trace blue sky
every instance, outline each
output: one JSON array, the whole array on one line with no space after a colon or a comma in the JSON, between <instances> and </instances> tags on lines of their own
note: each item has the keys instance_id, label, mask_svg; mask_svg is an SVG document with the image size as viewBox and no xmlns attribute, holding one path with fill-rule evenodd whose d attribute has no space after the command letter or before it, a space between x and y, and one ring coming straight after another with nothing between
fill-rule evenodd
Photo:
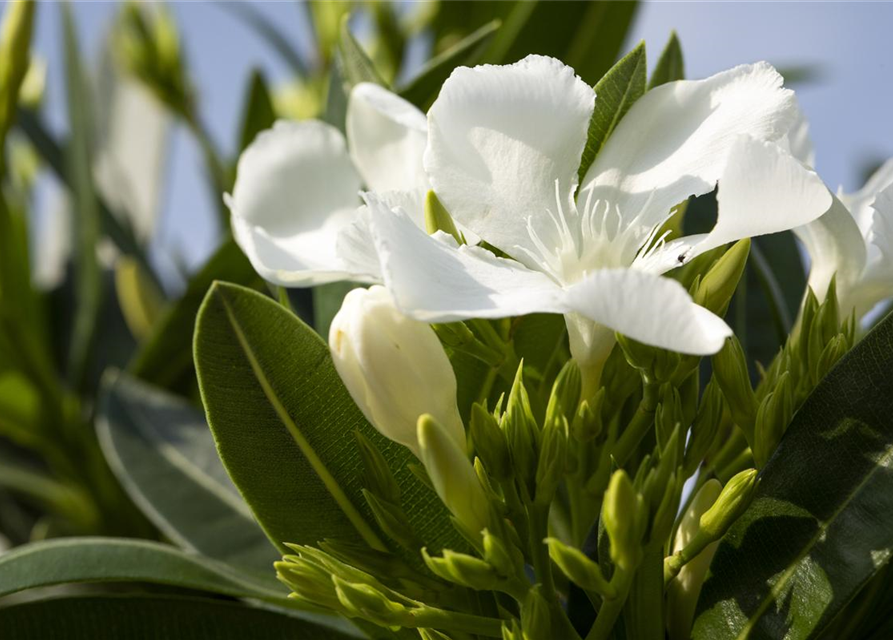
<instances>
[{"instance_id":1,"label":"blue sky","mask_svg":"<svg viewBox=\"0 0 893 640\"><path fill-rule=\"evenodd\" d=\"M893 2L652 2L642 5L627 45L644 38L653 62L673 28L679 33L685 55L687 77L700 78L741 63L766 60L782 68L797 65L814 65L822 72L816 81L795 87L810 122L817 153L817 169L830 187L858 188L866 164L893 156L893 41L888 30L893 21ZM189 62L202 99L200 108L213 136L225 152L234 148L244 85L252 68L261 67L272 80L287 78L287 69L266 43L227 12L209 2L169 2L180 26ZM167 187L156 245L174 249L194 268L217 243L212 200L202 180L202 163L196 146L184 130L173 133ZM54 128L63 129L65 120L58 5L45 1L40 8L35 47L49 63L48 117ZM86 53L95 59L102 36L117 8L114 2L75 2L73 8ZM313 47L301 12L292 0L256 3L305 51Z\"/></svg>"}]
</instances>

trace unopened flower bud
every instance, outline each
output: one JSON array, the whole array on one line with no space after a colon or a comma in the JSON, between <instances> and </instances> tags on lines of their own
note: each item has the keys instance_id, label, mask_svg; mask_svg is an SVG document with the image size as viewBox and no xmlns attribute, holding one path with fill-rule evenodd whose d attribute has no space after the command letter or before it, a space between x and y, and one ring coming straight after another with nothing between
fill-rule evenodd
<instances>
[{"instance_id":1,"label":"unopened flower bud","mask_svg":"<svg viewBox=\"0 0 893 640\"><path fill-rule=\"evenodd\" d=\"M456 402L457 384L452 367L435 333L427 324L410 319L397 310L387 290L380 286L350 291L332 322L329 334L329 344L336 369L355 402L372 425L385 436L409 448L418 456L417 424L420 414L430 414L439 422L460 449L465 450L465 432Z\"/></svg>"},{"instance_id":2,"label":"unopened flower bud","mask_svg":"<svg viewBox=\"0 0 893 640\"><path fill-rule=\"evenodd\" d=\"M493 590L500 581L500 577L494 567L488 562L479 558L445 549L440 558L431 557L423 547L422 554L424 562L434 574L448 581L476 590Z\"/></svg>"},{"instance_id":3,"label":"unopened flower bud","mask_svg":"<svg viewBox=\"0 0 893 640\"><path fill-rule=\"evenodd\" d=\"M634 571L642 557L640 524L643 507L641 496L637 493L625 471L621 470L614 471L604 495L602 514L604 525L610 544L610 556L615 565L628 572Z\"/></svg>"},{"instance_id":4,"label":"unopened flower bud","mask_svg":"<svg viewBox=\"0 0 893 640\"><path fill-rule=\"evenodd\" d=\"M494 567L502 578L508 578L524 571L524 560L523 555L517 547L509 541L505 542L488 530L483 531L483 551L484 559Z\"/></svg>"},{"instance_id":5,"label":"unopened flower bud","mask_svg":"<svg viewBox=\"0 0 893 640\"><path fill-rule=\"evenodd\" d=\"M521 616L521 622L524 640L553 640L551 629L550 613L548 604L540 592L540 587L538 586L529 590L526 598L522 605Z\"/></svg>"},{"instance_id":6,"label":"unopened flower bud","mask_svg":"<svg viewBox=\"0 0 893 640\"><path fill-rule=\"evenodd\" d=\"M365 487L373 494L383 499L396 504L400 504L401 490L385 458L374 444L358 430L355 434L359 444L360 455L363 462Z\"/></svg>"},{"instance_id":7,"label":"unopened flower bud","mask_svg":"<svg viewBox=\"0 0 893 640\"><path fill-rule=\"evenodd\" d=\"M685 476L690 477L697 469L701 462L707 454L716 438L722 418L724 406L723 395L714 377L711 379L704 391L698 412L692 425L691 434L685 454Z\"/></svg>"},{"instance_id":8,"label":"unopened flower bud","mask_svg":"<svg viewBox=\"0 0 893 640\"><path fill-rule=\"evenodd\" d=\"M431 415L424 415L419 418L417 427L420 456L438 496L468 533L477 537L488 524L490 511L490 504L474 470L464 452L440 424Z\"/></svg>"},{"instance_id":9,"label":"unopened flower bud","mask_svg":"<svg viewBox=\"0 0 893 640\"><path fill-rule=\"evenodd\" d=\"M744 432L749 442L753 442L754 423L757 409L756 400L750 380L745 356L742 347L736 337L732 336L721 350L712 357L714 376L722 391L730 410L732 418Z\"/></svg>"},{"instance_id":10,"label":"unopened flower bud","mask_svg":"<svg viewBox=\"0 0 893 640\"><path fill-rule=\"evenodd\" d=\"M277 574L277 578L291 590L295 598L323 608L336 611L340 610L340 602L335 592L330 573L314 563L308 562L297 556L286 556L282 561L273 563Z\"/></svg>"},{"instance_id":11,"label":"unopened flower bud","mask_svg":"<svg viewBox=\"0 0 893 640\"><path fill-rule=\"evenodd\" d=\"M408 548L417 548L418 542L410 526L408 518L400 505L379 497L367 489L363 489L362 493L380 529L393 540Z\"/></svg>"},{"instance_id":12,"label":"unopened flower bud","mask_svg":"<svg viewBox=\"0 0 893 640\"><path fill-rule=\"evenodd\" d=\"M465 243L463 236L458 230L452 218L449 213L439 200L434 192L429 190L426 195L424 203L424 216L427 233L431 234L440 231L447 233L455 239L457 243L461 244Z\"/></svg>"},{"instance_id":13,"label":"unopened flower bud","mask_svg":"<svg viewBox=\"0 0 893 640\"><path fill-rule=\"evenodd\" d=\"M748 469L739 473L730 479L711 508L700 517L699 524L699 529L713 540L721 538L732 524L740 517L751 503L758 484L757 470L753 469Z\"/></svg>"},{"instance_id":14,"label":"unopened flower bud","mask_svg":"<svg viewBox=\"0 0 893 640\"><path fill-rule=\"evenodd\" d=\"M580 442L587 442L596 438L601 434L603 429L602 410L606 394L606 388L602 387L590 400L583 400L580 404L571 424L571 432L574 438Z\"/></svg>"},{"instance_id":15,"label":"unopened flower bud","mask_svg":"<svg viewBox=\"0 0 893 640\"><path fill-rule=\"evenodd\" d=\"M582 377L579 366L575 360L570 359L561 370L554 383L547 407L546 414L546 425L562 416L570 422L574 418L580 399L582 388Z\"/></svg>"},{"instance_id":16,"label":"unopened flower bud","mask_svg":"<svg viewBox=\"0 0 893 640\"><path fill-rule=\"evenodd\" d=\"M2 30L0 30L0 148L13 121L21 87L29 67L31 42L35 10L35 2L31 0L23 0L8 3L3 16Z\"/></svg>"},{"instance_id":17,"label":"unopened flower bud","mask_svg":"<svg viewBox=\"0 0 893 640\"><path fill-rule=\"evenodd\" d=\"M561 416L547 425L543 432L535 479L535 504L541 507L547 507L551 503L559 485L563 479L567 468L567 423L565 417Z\"/></svg>"},{"instance_id":18,"label":"unopened flower bud","mask_svg":"<svg viewBox=\"0 0 893 640\"><path fill-rule=\"evenodd\" d=\"M696 303L708 309L719 316L723 316L737 287L747 262L751 244L750 239L744 239L737 242L722 255L699 281L697 287L692 296Z\"/></svg>"},{"instance_id":19,"label":"unopened flower bud","mask_svg":"<svg viewBox=\"0 0 893 640\"><path fill-rule=\"evenodd\" d=\"M817 383L822 379L847 352L850 346L846 335L842 333L831 339L822 351L813 369L813 380Z\"/></svg>"},{"instance_id":20,"label":"unopened flower bud","mask_svg":"<svg viewBox=\"0 0 893 640\"><path fill-rule=\"evenodd\" d=\"M492 477L501 482L508 479L511 475L512 470L506 438L495 417L490 413L481 404L475 403L472 407L470 425L470 432L477 456L483 461Z\"/></svg>"},{"instance_id":21,"label":"unopened flower bud","mask_svg":"<svg viewBox=\"0 0 893 640\"><path fill-rule=\"evenodd\" d=\"M336 594L344 610L345 614L351 617L358 617L373 622L382 626L401 626L410 620L409 612L405 606L390 599L376 587L366 584L350 583L336 576L332 576L332 580L335 586Z\"/></svg>"},{"instance_id":22,"label":"unopened flower bud","mask_svg":"<svg viewBox=\"0 0 893 640\"><path fill-rule=\"evenodd\" d=\"M546 538L549 549L549 555L569 580L585 590L595 592L608 599L614 599L617 595L616 590L609 582L605 580L598 564L589 558L578 549L569 546L555 538Z\"/></svg>"},{"instance_id":23,"label":"unopened flower bud","mask_svg":"<svg viewBox=\"0 0 893 640\"><path fill-rule=\"evenodd\" d=\"M512 464L517 477L532 492L537 463L537 454L539 442L539 430L531 408L526 389L523 382L523 361L519 366L508 400L507 410L502 419L501 425L507 440Z\"/></svg>"},{"instance_id":24,"label":"unopened flower bud","mask_svg":"<svg viewBox=\"0 0 893 640\"><path fill-rule=\"evenodd\" d=\"M758 409L755 426L755 440L753 450L754 460L758 468L763 468L774 452L793 416L793 394L790 373L786 371L779 378L774 390L766 395Z\"/></svg>"}]
</instances>

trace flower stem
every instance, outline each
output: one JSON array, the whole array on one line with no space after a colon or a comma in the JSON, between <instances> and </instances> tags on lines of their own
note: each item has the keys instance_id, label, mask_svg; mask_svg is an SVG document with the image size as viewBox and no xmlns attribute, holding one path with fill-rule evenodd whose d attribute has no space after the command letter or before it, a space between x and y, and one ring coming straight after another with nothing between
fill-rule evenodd
<instances>
[{"instance_id":1,"label":"flower stem","mask_svg":"<svg viewBox=\"0 0 893 640\"><path fill-rule=\"evenodd\" d=\"M644 383L643 396L635 414L618 440L612 452L618 465L624 465L629 459L647 433L653 423L654 417L659 395L659 383L646 378Z\"/></svg>"},{"instance_id":2,"label":"flower stem","mask_svg":"<svg viewBox=\"0 0 893 640\"><path fill-rule=\"evenodd\" d=\"M495 638L502 637L502 620L494 618L463 613L428 607L424 607L412 613L416 627L432 628L463 632Z\"/></svg>"}]
</instances>

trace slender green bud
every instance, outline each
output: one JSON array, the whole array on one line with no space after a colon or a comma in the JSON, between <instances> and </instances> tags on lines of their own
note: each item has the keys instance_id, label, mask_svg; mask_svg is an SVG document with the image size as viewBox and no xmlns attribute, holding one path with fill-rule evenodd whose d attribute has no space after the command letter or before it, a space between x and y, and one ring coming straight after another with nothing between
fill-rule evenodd
<instances>
[{"instance_id":1,"label":"slender green bud","mask_svg":"<svg viewBox=\"0 0 893 640\"><path fill-rule=\"evenodd\" d=\"M452 640L452 638L444 633L441 632L434 629L420 628L418 630L421 640Z\"/></svg>"},{"instance_id":2,"label":"slender green bud","mask_svg":"<svg viewBox=\"0 0 893 640\"><path fill-rule=\"evenodd\" d=\"M755 462L758 468L763 468L774 452L793 416L793 392L790 373L786 371L778 379L777 385L773 391L767 394L761 403L757 413L755 429L755 442L752 450Z\"/></svg>"},{"instance_id":3,"label":"slender green bud","mask_svg":"<svg viewBox=\"0 0 893 640\"><path fill-rule=\"evenodd\" d=\"M454 552L450 550L444 550L440 558L430 556L426 548L422 548L422 556L425 564L434 574L443 579L476 590L494 590L500 581L500 577L494 567L486 561L469 555Z\"/></svg>"},{"instance_id":4,"label":"slender green bud","mask_svg":"<svg viewBox=\"0 0 893 640\"><path fill-rule=\"evenodd\" d=\"M812 372L813 380L817 383L822 379L847 352L850 346L846 335L842 333L831 339L822 351L818 359Z\"/></svg>"},{"instance_id":5,"label":"slender green bud","mask_svg":"<svg viewBox=\"0 0 893 640\"><path fill-rule=\"evenodd\" d=\"M392 503L377 496L367 489L362 489L363 495L366 500L379 527L386 535L403 546L412 549L417 548L419 542L413 532L408 519L402 508L397 504Z\"/></svg>"},{"instance_id":6,"label":"slender green bud","mask_svg":"<svg viewBox=\"0 0 893 640\"><path fill-rule=\"evenodd\" d=\"M594 440L602 433L604 426L602 418L602 409L604 405L606 394L606 388L602 387L591 399L582 401L579 406L571 424L571 432L574 438L581 443Z\"/></svg>"},{"instance_id":7,"label":"slender green bud","mask_svg":"<svg viewBox=\"0 0 893 640\"><path fill-rule=\"evenodd\" d=\"M394 504L400 504L401 490L385 458L374 444L360 432L356 430L355 434L359 444L359 449L364 469L364 479L366 488L376 496Z\"/></svg>"},{"instance_id":8,"label":"slender green bud","mask_svg":"<svg viewBox=\"0 0 893 640\"><path fill-rule=\"evenodd\" d=\"M605 579L598 564L589 558L579 550L567 545L555 538L547 538L546 542L549 548L549 554L552 559L570 581L587 591L595 592L608 599L614 599L617 595L616 588Z\"/></svg>"},{"instance_id":9,"label":"slender green bud","mask_svg":"<svg viewBox=\"0 0 893 640\"><path fill-rule=\"evenodd\" d=\"M421 459L426 469L438 496L470 535L478 537L488 524L490 511L490 505L485 493L471 464L463 451L454 440L432 416L425 414L418 419L418 438Z\"/></svg>"},{"instance_id":10,"label":"slender green bud","mask_svg":"<svg viewBox=\"0 0 893 640\"><path fill-rule=\"evenodd\" d=\"M503 621L502 632L502 640L524 640L522 631L519 623L517 619L513 619L510 621Z\"/></svg>"},{"instance_id":11,"label":"slender green bud","mask_svg":"<svg viewBox=\"0 0 893 640\"><path fill-rule=\"evenodd\" d=\"M662 449L666 447L670 437L676 429L687 429L688 425L683 414L681 395L677 389L669 385L663 385L660 396L660 402L655 411L655 426L658 446Z\"/></svg>"},{"instance_id":12,"label":"slender green bud","mask_svg":"<svg viewBox=\"0 0 893 640\"><path fill-rule=\"evenodd\" d=\"M820 344L825 345L840 332L840 312L836 290L836 275L833 275L829 284L824 301L820 305L813 329L814 332L820 332Z\"/></svg>"},{"instance_id":13,"label":"slender green bud","mask_svg":"<svg viewBox=\"0 0 893 640\"><path fill-rule=\"evenodd\" d=\"M470 431L476 454L480 457L486 466L488 471L497 481L502 482L511 477L512 469L508 446L505 436L496 418L481 404L475 403L472 407L470 425Z\"/></svg>"},{"instance_id":14,"label":"slender green bud","mask_svg":"<svg viewBox=\"0 0 893 640\"><path fill-rule=\"evenodd\" d=\"M418 574L400 558L390 552L373 550L367 545L341 540L326 539L320 542L319 546L321 550L344 564L352 566L373 575L412 579Z\"/></svg>"},{"instance_id":15,"label":"slender green bud","mask_svg":"<svg viewBox=\"0 0 893 640\"><path fill-rule=\"evenodd\" d=\"M456 402L457 386L455 374L448 358L435 333L427 324L410 319L397 310L389 293L384 287L374 286L368 289L355 289L348 293L330 326L329 345L335 367L350 394L369 422L386 437L407 447L418 456L417 424L420 414L431 414L445 428L458 447L465 449L465 431Z\"/></svg>"},{"instance_id":16,"label":"slender green bud","mask_svg":"<svg viewBox=\"0 0 893 640\"><path fill-rule=\"evenodd\" d=\"M520 363L508 400L506 411L502 419L501 426L506 436L512 463L516 476L528 489L532 493L537 464L537 454L539 446L539 430L530 405L529 398L523 380L523 362Z\"/></svg>"},{"instance_id":17,"label":"slender green bud","mask_svg":"<svg viewBox=\"0 0 893 640\"><path fill-rule=\"evenodd\" d=\"M697 414L692 425L691 433L685 454L684 471L686 477L690 477L697 469L715 441L722 420L724 407L723 395L714 376L705 388Z\"/></svg>"},{"instance_id":18,"label":"slender green bud","mask_svg":"<svg viewBox=\"0 0 893 640\"><path fill-rule=\"evenodd\" d=\"M614 472L604 495L602 514L604 525L610 544L610 556L615 565L628 572L634 571L642 559L641 536L641 524L643 507L642 498L636 491L625 471L621 469Z\"/></svg>"},{"instance_id":19,"label":"slender green bud","mask_svg":"<svg viewBox=\"0 0 893 640\"><path fill-rule=\"evenodd\" d=\"M699 521L699 529L712 540L720 539L732 524L740 517L751 503L758 484L758 478L756 469L748 469L739 473L729 480L714 504L701 517Z\"/></svg>"},{"instance_id":20,"label":"slender green bud","mask_svg":"<svg viewBox=\"0 0 893 640\"><path fill-rule=\"evenodd\" d=\"M582 377L579 366L574 359L569 359L555 379L547 407L545 424L549 424L558 418L563 416L568 422L572 421L576 413L580 400L582 389Z\"/></svg>"},{"instance_id":21,"label":"slender green bud","mask_svg":"<svg viewBox=\"0 0 893 640\"><path fill-rule=\"evenodd\" d=\"M6 135L14 119L20 90L30 65L30 48L36 4L33 0L20 0L7 3L0 32L0 149L2 149Z\"/></svg>"},{"instance_id":22,"label":"slender green bud","mask_svg":"<svg viewBox=\"0 0 893 640\"><path fill-rule=\"evenodd\" d=\"M667 624L670 640L688 640L699 594L708 569L718 545L716 541L699 550L693 558L686 558L684 564L667 587ZM672 549L674 556L681 553L694 539L698 531L700 518L712 505L721 493L722 485L715 479L710 479L698 490L682 518L675 537ZM671 563L672 555L665 564L665 568Z\"/></svg>"},{"instance_id":23,"label":"slender green bud","mask_svg":"<svg viewBox=\"0 0 893 640\"><path fill-rule=\"evenodd\" d=\"M538 585L529 590L521 609L521 624L524 640L554 640L551 629L549 606L542 594Z\"/></svg>"},{"instance_id":24,"label":"slender green bud","mask_svg":"<svg viewBox=\"0 0 893 640\"><path fill-rule=\"evenodd\" d=\"M326 609L337 611L341 610L340 602L335 592L331 574L321 567L313 563L307 562L296 556L286 556L284 560L273 563L278 579L293 592L293 597Z\"/></svg>"},{"instance_id":25,"label":"slender green bud","mask_svg":"<svg viewBox=\"0 0 893 640\"><path fill-rule=\"evenodd\" d=\"M486 561L493 566L502 578L508 578L519 574L523 575L524 567L524 560L523 555L517 547L509 541L505 542L501 539L485 529L483 533L483 554Z\"/></svg>"},{"instance_id":26,"label":"slender green bud","mask_svg":"<svg viewBox=\"0 0 893 640\"><path fill-rule=\"evenodd\" d=\"M548 507L551 503L560 484L564 478L567 468L567 420L561 416L547 425L543 432L535 479L535 504L541 507Z\"/></svg>"},{"instance_id":27,"label":"slender green bud","mask_svg":"<svg viewBox=\"0 0 893 640\"><path fill-rule=\"evenodd\" d=\"M749 442L753 444L754 425L757 407L756 399L750 380L745 356L742 347L736 337L732 336L726 343L722 350L712 357L714 376L723 393L730 410L732 418L744 432Z\"/></svg>"},{"instance_id":28,"label":"slender green bud","mask_svg":"<svg viewBox=\"0 0 893 640\"><path fill-rule=\"evenodd\" d=\"M722 255L699 281L697 287L692 296L695 302L722 317L726 313L729 303L737 287L747 262L751 244L750 239L744 239L737 242Z\"/></svg>"},{"instance_id":29,"label":"slender green bud","mask_svg":"<svg viewBox=\"0 0 893 640\"><path fill-rule=\"evenodd\" d=\"M431 234L440 231L447 233L455 239L458 244L465 244L464 238L457 228L452 218L449 213L439 200L433 190L429 190L426 195L424 205L424 216L427 233Z\"/></svg>"},{"instance_id":30,"label":"slender green bud","mask_svg":"<svg viewBox=\"0 0 893 640\"><path fill-rule=\"evenodd\" d=\"M669 477L664 487L663 493L651 521L651 528L649 535L649 542L662 542L666 540L672 529L678 511L681 488L677 473L674 471Z\"/></svg>"},{"instance_id":31,"label":"slender green bud","mask_svg":"<svg viewBox=\"0 0 893 640\"><path fill-rule=\"evenodd\" d=\"M390 599L378 589L370 585L351 583L341 579L337 576L333 576L332 580L335 586L335 592L346 616L357 617L373 622L382 626L404 626L411 622L411 615L405 606Z\"/></svg>"}]
</instances>

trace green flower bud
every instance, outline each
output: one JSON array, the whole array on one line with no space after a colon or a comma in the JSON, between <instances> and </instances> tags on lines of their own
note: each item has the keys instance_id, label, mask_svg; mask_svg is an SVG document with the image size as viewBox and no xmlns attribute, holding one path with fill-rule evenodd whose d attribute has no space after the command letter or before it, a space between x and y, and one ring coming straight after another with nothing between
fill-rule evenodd
<instances>
[{"instance_id":1,"label":"green flower bud","mask_svg":"<svg viewBox=\"0 0 893 640\"><path fill-rule=\"evenodd\" d=\"M457 384L453 368L435 333L427 324L410 319L396 309L390 295L384 287L374 286L368 289L355 289L348 293L330 327L329 344L336 369L355 402L372 425L385 436L409 448L418 456L417 423L421 414L430 414L439 422L460 449L465 450L465 432L456 402Z\"/></svg>"},{"instance_id":2,"label":"green flower bud","mask_svg":"<svg viewBox=\"0 0 893 640\"><path fill-rule=\"evenodd\" d=\"M714 376L722 391L730 410L732 418L743 431L747 437L749 443L753 443L754 425L757 407L756 400L750 380L745 356L742 347L736 337L732 336L720 352L712 357Z\"/></svg>"},{"instance_id":3,"label":"green flower bud","mask_svg":"<svg viewBox=\"0 0 893 640\"><path fill-rule=\"evenodd\" d=\"M274 567L277 573L277 578L292 591L295 598L323 608L335 611L341 611L340 602L334 589L331 574L318 565L308 562L297 556L287 556L283 561L275 562Z\"/></svg>"},{"instance_id":4,"label":"green flower bud","mask_svg":"<svg viewBox=\"0 0 893 640\"><path fill-rule=\"evenodd\" d=\"M449 213L439 200L433 190L429 190L426 195L424 203L424 216L426 229L429 234L433 234L437 231L441 231L447 233L455 239L458 244L465 244L464 238L457 228L452 218Z\"/></svg>"},{"instance_id":5,"label":"green flower bud","mask_svg":"<svg viewBox=\"0 0 893 640\"><path fill-rule=\"evenodd\" d=\"M590 400L583 400L580 404L571 424L571 432L574 438L581 443L593 440L601 434L604 427L602 416L602 408L605 402L606 388L602 387Z\"/></svg>"},{"instance_id":6,"label":"green flower bud","mask_svg":"<svg viewBox=\"0 0 893 640\"><path fill-rule=\"evenodd\" d=\"M699 594L708 569L718 545L718 541L709 544L683 565L667 588L667 624L670 640L688 640ZM698 531L700 518L712 505L721 493L722 485L716 479L709 479L701 488L694 497L682 518L676 533L672 550L674 555L682 552L694 539Z\"/></svg>"},{"instance_id":7,"label":"green flower bud","mask_svg":"<svg viewBox=\"0 0 893 640\"><path fill-rule=\"evenodd\" d=\"M397 578L414 579L419 575L399 557L389 552L371 549L368 545L341 540L326 539L319 543L320 549L335 559L346 565L352 566L369 574Z\"/></svg>"},{"instance_id":8,"label":"green flower bud","mask_svg":"<svg viewBox=\"0 0 893 640\"><path fill-rule=\"evenodd\" d=\"M732 524L740 517L751 503L758 484L758 478L756 469L747 469L737 474L726 484L717 500L709 510L702 515L699 521L701 531L712 540L720 539Z\"/></svg>"},{"instance_id":9,"label":"green flower bud","mask_svg":"<svg viewBox=\"0 0 893 640\"><path fill-rule=\"evenodd\" d=\"M336 594L345 614L350 617L358 617L383 626L405 626L411 623L411 615L407 608L403 605L390 599L378 589L370 585L351 583L333 575L332 580L335 586Z\"/></svg>"},{"instance_id":10,"label":"green flower bud","mask_svg":"<svg viewBox=\"0 0 893 640\"><path fill-rule=\"evenodd\" d=\"M716 438L723 415L724 403L722 393L714 376L704 390L699 409L692 425L691 433L684 460L684 472L686 477L692 476L712 446Z\"/></svg>"},{"instance_id":11,"label":"green flower bud","mask_svg":"<svg viewBox=\"0 0 893 640\"><path fill-rule=\"evenodd\" d=\"M681 396L676 388L668 385L663 385L660 396L660 402L655 411L655 427L658 446L662 449L666 447L670 437L676 429L688 428L683 415Z\"/></svg>"},{"instance_id":12,"label":"green flower bud","mask_svg":"<svg viewBox=\"0 0 893 640\"><path fill-rule=\"evenodd\" d=\"M413 549L419 547L419 540L414 534L407 517L402 507L379 497L367 489L363 489L362 492L365 499L370 508L378 526L386 535L406 548Z\"/></svg>"},{"instance_id":13,"label":"green flower bud","mask_svg":"<svg viewBox=\"0 0 893 640\"><path fill-rule=\"evenodd\" d=\"M516 618L509 621L504 621L502 628L502 640L524 640L523 633Z\"/></svg>"},{"instance_id":14,"label":"green flower bud","mask_svg":"<svg viewBox=\"0 0 893 640\"><path fill-rule=\"evenodd\" d=\"M830 341L822 351L818 359L812 372L813 380L817 383L822 380L840 359L846 354L850 347L848 338L843 332Z\"/></svg>"},{"instance_id":15,"label":"green flower bud","mask_svg":"<svg viewBox=\"0 0 893 640\"><path fill-rule=\"evenodd\" d=\"M359 444L359 449L364 469L364 479L366 487L371 493L384 500L396 504L400 504L401 490L386 460L379 450L368 438L357 430L355 434Z\"/></svg>"},{"instance_id":16,"label":"green flower bud","mask_svg":"<svg viewBox=\"0 0 893 640\"><path fill-rule=\"evenodd\" d=\"M577 549L564 544L556 538L547 538L546 542L549 548L549 555L569 580L585 590L597 593L607 599L613 599L618 595L614 586L604 579L599 565Z\"/></svg>"},{"instance_id":17,"label":"green flower bud","mask_svg":"<svg viewBox=\"0 0 893 640\"><path fill-rule=\"evenodd\" d=\"M737 242L716 261L699 281L697 287L692 296L695 302L722 317L726 313L729 303L737 287L747 262L751 244L750 239L744 239Z\"/></svg>"},{"instance_id":18,"label":"green flower bud","mask_svg":"<svg viewBox=\"0 0 893 640\"><path fill-rule=\"evenodd\" d=\"M421 640L452 640L451 637L441 632L434 629L420 628L418 630Z\"/></svg>"},{"instance_id":19,"label":"green flower bud","mask_svg":"<svg viewBox=\"0 0 893 640\"><path fill-rule=\"evenodd\" d=\"M444 550L441 558L435 558L430 556L425 548L422 548L422 555L424 562L433 573L445 580L476 590L494 590L502 580L495 568L487 561L465 554Z\"/></svg>"},{"instance_id":20,"label":"green flower bud","mask_svg":"<svg viewBox=\"0 0 893 640\"><path fill-rule=\"evenodd\" d=\"M535 478L539 440L539 430L531 408L526 389L523 382L523 362L520 363L508 400L506 411L502 419L501 426L506 436L513 468L517 477L528 489L532 493L533 483Z\"/></svg>"},{"instance_id":21,"label":"green flower bud","mask_svg":"<svg viewBox=\"0 0 893 640\"><path fill-rule=\"evenodd\" d=\"M540 592L540 587L536 586L529 590L521 609L521 624L524 640L554 640L551 630L550 612L548 604Z\"/></svg>"},{"instance_id":22,"label":"green flower bud","mask_svg":"<svg viewBox=\"0 0 893 640\"><path fill-rule=\"evenodd\" d=\"M606 405L605 415L609 415L623 406L627 399L641 387L641 373L628 363L623 349L618 345L611 352L605 364L602 379L606 392Z\"/></svg>"},{"instance_id":23,"label":"green flower bud","mask_svg":"<svg viewBox=\"0 0 893 640\"><path fill-rule=\"evenodd\" d=\"M767 394L761 403L757 413L755 429L755 442L752 450L755 462L758 468L764 467L775 450L793 416L793 393L790 373L786 371L779 377L775 390Z\"/></svg>"},{"instance_id":24,"label":"green flower bud","mask_svg":"<svg viewBox=\"0 0 893 640\"><path fill-rule=\"evenodd\" d=\"M567 423L565 418L562 416L546 426L543 432L535 479L535 504L541 507L546 507L551 504L553 498L565 474L567 467Z\"/></svg>"},{"instance_id":25,"label":"green flower bud","mask_svg":"<svg viewBox=\"0 0 893 640\"><path fill-rule=\"evenodd\" d=\"M614 472L604 495L602 518L610 544L610 556L615 565L631 574L642 560L641 536L642 536L641 526L643 507L642 497L637 493L625 471L621 469Z\"/></svg>"},{"instance_id":26,"label":"green flower bud","mask_svg":"<svg viewBox=\"0 0 893 640\"><path fill-rule=\"evenodd\" d=\"M512 470L508 447L505 436L495 417L490 413L481 404L475 403L472 407L470 425L470 432L476 453L486 465L488 471L497 481L502 482L511 477Z\"/></svg>"},{"instance_id":27,"label":"green flower bud","mask_svg":"<svg viewBox=\"0 0 893 640\"><path fill-rule=\"evenodd\" d=\"M563 417L569 422L574 419L580 399L582 388L582 376L578 365L575 360L571 359L564 366L555 380L547 406L545 423L549 424L558 418Z\"/></svg>"},{"instance_id":28,"label":"green flower bud","mask_svg":"<svg viewBox=\"0 0 893 640\"><path fill-rule=\"evenodd\" d=\"M523 555L517 547L509 541L505 542L485 528L483 535L483 554L486 561L493 566L502 578L508 578L518 575L523 575L524 567L524 560Z\"/></svg>"},{"instance_id":29,"label":"green flower bud","mask_svg":"<svg viewBox=\"0 0 893 640\"><path fill-rule=\"evenodd\" d=\"M418 441L420 449L420 456L438 496L470 535L477 538L488 525L490 510L490 504L471 464L463 451L431 415L422 415L418 421Z\"/></svg>"},{"instance_id":30,"label":"green flower bud","mask_svg":"<svg viewBox=\"0 0 893 640\"><path fill-rule=\"evenodd\" d=\"M21 87L30 66L30 48L35 12L35 2L31 0L21 0L7 3L0 32L0 149L2 149L6 135L13 121Z\"/></svg>"}]
</instances>

